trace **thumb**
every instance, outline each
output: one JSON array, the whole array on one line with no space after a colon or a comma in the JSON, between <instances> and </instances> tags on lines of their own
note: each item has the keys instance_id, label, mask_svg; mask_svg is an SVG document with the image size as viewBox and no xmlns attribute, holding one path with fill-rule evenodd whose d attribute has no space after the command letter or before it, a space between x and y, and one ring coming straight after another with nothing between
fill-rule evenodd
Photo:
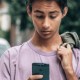
<instances>
[{"instance_id":1,"label":"thumb","mask_svg":"<svg viewBox=\"0 0 80 80\"><path fill-rule=\"evenodd\" d=\"M66 45L68 49L72 49L71 48L70 44L68 44Z\"/></svg>"}]
</instances>

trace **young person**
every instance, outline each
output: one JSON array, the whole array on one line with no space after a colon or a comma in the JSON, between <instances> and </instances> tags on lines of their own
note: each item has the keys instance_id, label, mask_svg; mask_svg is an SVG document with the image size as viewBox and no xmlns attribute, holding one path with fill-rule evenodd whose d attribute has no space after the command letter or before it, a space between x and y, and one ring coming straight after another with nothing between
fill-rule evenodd
<instances>
[{"instance_id":1,"label":"young person","mask_svg":"<svg viewBox=\"0 0 80 80\"><path fill-rule=\"evenodd\" d=\"M67 0L28 0L27 11L29 15L32 20L35 29L33 37L28 41L19 46L14 47L6 51L2 57L1 56L0 65L0 80L32 80L41 79L45 76L43 75L32 75L32 63L44 63L49 64L50 73L49 76L49 80L78 80L78 79L80 76L80 50L76 48L72 49L71 48L69 44L65 43L63 44L62 38L61 37L59 33L60 23L61 25L61 20L66 16L68 9L67 4Z\"/></svg>"}]
</instances>

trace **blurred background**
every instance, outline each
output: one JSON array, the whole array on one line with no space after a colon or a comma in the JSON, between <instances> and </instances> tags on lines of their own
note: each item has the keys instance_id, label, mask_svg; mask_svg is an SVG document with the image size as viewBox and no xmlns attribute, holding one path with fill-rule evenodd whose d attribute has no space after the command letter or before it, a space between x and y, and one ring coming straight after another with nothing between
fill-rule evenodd
<instances>
[{"instance_id":1,"label":"blurred background","mask_svg":"<svg viewBox=\"0 0 80 80\"><path fill-rule=\"evenodd\" d=\"M26 9L26 4L25 0L0 0L0 38L4 38L5 39L9 42L10 46L20 45L22 43L26 41L32 36L34 29L33 25L27 14ZM67 15L62 22L62 24L60 30L60 34L66 31L76 31L79 36L80 34L80 0L68 0L68 4L69 10Z\"/></svg>"}]
</instances>

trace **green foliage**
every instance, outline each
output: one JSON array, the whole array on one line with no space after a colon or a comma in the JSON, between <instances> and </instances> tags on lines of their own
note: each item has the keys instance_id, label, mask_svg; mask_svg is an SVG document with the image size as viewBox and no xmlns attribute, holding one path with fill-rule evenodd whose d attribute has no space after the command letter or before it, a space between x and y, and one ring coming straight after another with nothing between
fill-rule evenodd
<instances>
[{"instance_id":1,"label":"green foliage","mask_svg":"<svg viewBox=\"0 0 80 80\"><path fill-rule=\"evenodd\" d=\"M69 8L67 16L64 18L61 26L60 33L67 31L76 31L80 36L80 17L79 19L80 15L80 9L79 11L80 7L80 0L69 0L68 3L68 8Z\"/></svg>"},{"instance_id":2,"label":"green foliage","mask_svg":"<svg viewBox=\"0 0 80 80\"><path fill-rule=\"evenodd\" d=\"M18 17L19 18L21 22L20 25L20 30L25 30L27 28L33 29L33 27L32 23L29 19L28 15L27 14L26 8L26 4L25 0L6 0L10 5L10 12L12 19L12 24L15 25L16 25L16 21Z\"/></svg>"}]
</instances>

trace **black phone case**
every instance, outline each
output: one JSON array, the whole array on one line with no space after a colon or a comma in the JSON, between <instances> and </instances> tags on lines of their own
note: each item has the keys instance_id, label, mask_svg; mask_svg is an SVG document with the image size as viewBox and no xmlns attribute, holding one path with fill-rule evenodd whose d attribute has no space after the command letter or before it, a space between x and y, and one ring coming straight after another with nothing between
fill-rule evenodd
<instances>
[{"instance_id":1,"label":"black phone case","mask_svg":"<svg viewBox=\"0 0 80 80\"><path fill-rule=\"evenodd\" d=\"M37 74L43 75L43 78L39 80L49 80L49 64L41 63L33 63L32 66L32 75L39 75Z\"/></svg>"}]
</instances>

